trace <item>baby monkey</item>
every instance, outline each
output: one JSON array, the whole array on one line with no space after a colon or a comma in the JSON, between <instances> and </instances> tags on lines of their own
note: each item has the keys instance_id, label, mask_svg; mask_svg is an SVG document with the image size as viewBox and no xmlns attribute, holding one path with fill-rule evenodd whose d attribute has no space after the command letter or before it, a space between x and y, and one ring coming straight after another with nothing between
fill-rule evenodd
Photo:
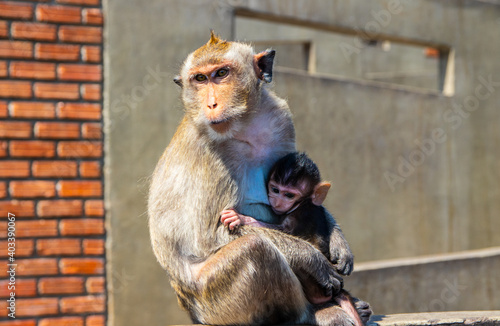
<instances>
[{"instance_id":1,"label":"baby monkey","mask_svg":"<svg viewBox=\"0 0 500 326\"><path fill-rule=\"evenodd\" d=\"M221 222L231 230L235 230L239 225L249 225L276 229L301 238L310 243L323 253L329 260L336 264L339 273L346 275L352 272L353 256L348 245L339 228L331 216L322 205L331 186L328 182L322 181L318 167L305 153L294 152L287 155L276 162L269 173L270 177L268 183L268 198L272 209L280 218L278 224L270 224L258 221L251 217L240 214L233 209L225 210L221 213ZM354 321L357 326L363 325L370 316L371 311L367 303L352 298L347 291L343 290L332 297ZM309 301L314 304L324 303L332 299L319 293L313 284L303 282L304 291ZM332 248L332 244L337 248Z\"/></svg>"},{"instance_id":2,"label":"baby monkey","mask_svg":"<svg viewBox=\"0 0 500 326\"><path fill-rule=\"evenodd\" d=\"M239 225L249 225L276 229L301 238L309 242L331 260L329 247L331 228L329 224L326 210L322 205L332 184L321 180L319 169L313 161L304 153L293 152L283 157L275 163L270 172L270 178L268 184L268 197L272 210L280 217L279 224L271 224L258 221L251 217L240 214L234 210L226 210L221 213L221 221L232 230L236 229ZM345 275L350 274L352 267L352 262L347 262L346 267L338 272Z\"/></svg>"}]
</instances>

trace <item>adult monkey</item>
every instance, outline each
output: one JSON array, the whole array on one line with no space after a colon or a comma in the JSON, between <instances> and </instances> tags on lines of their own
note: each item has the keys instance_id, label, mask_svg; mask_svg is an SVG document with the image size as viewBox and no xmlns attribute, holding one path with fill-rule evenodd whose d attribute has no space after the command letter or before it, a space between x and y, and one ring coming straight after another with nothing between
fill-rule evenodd
<instances>
[{"instance_id":1,"label":"adult monkey","mask_svg":"<svg viewBox=\"0 0 500 326\"><path fill-rule=\"evenodd\" d=\"M270 223L273 218L267 205L265 172L280 157L295 150L295 136L291 115L286 102L262 87L262 81L271 82L274 51L269 50L256 55L248 44L223 41L212 33L209 42L189 55L175 81L182 86L185 115L177 131L160 160L153 175L148 205L151 241L156 257L168 274L181 306L188 311L193 322L208 324L255 324L304 323L324 325L350 325L354 323L341 308L325 301L342 288L342 280L334 266L309 243L278 231L244 226L234 235L220 223L220 211L233 207L245 214ZM318 287L317 293L324 293L325 303L321 305L311 305L303 293L301 282ZM340 261L348 259L340 251L336 256Z\"/></svg>"}]
</instances>

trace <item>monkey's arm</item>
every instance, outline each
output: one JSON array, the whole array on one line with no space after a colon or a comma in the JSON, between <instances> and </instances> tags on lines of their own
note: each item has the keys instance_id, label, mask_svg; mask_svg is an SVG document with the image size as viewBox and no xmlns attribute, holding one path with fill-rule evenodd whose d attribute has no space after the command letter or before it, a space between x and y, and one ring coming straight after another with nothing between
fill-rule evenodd
<instances>
[{"instance_id":1,"label":"monkey's arm","mask_svg":"<svg viewBox=\"0 0 500 326\"><path fill-rule=\"evenodd\" d=\"M332 215L325 209L325 215L331 231L329 238L329 246L330 260L336 267L339 273L343 275L349 275L353 271L353 267L354 257L346 239L345 238L339 226L336 222Z\"/></svg>"},{"instance_id":2,"label":"monkey's arm","mask_svg":"<svg viewBox=\"0 0 500 326\"><path fill-rule=\"evenodd\" d=\"M292 269L299 279L310 282L311 281L319 287L321 291L316 292L323 293L326 298L337 293L343 288L343 280L335 268L322 253L309 243L301 239L273 229L250 227L245 226L241 228L241 234L257 234L270 241L283 255Z\"/></svg>"}]
</instances>

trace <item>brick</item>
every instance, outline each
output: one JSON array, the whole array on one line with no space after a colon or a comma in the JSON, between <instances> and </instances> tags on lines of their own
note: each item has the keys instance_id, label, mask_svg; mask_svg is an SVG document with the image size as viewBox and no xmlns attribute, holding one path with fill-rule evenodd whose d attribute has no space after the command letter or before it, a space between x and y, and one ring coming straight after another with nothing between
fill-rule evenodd
<instances>
[{"instance_id":1,"label":"brick","mask_svg":"<svg viewBox=\"0 0 500 326\"><path fill-rule=\"evenodd\" d=\"M101 47L97 46L83 46L82 49L82 60L85 62L89 62L98 63L102 61L101 54Z\"/></svg>"},{"instance_id":2,"label":"brick","mask_svg":"<svg viewBox=\"0 0 500 326\"><path fill-rule=\"evenodd\" d=\"M100 258L61 258L59 262L60 269L62 274L69 275L83 274L87 275L98 274L104 274L104 259Z\"/></svg>"},{"instance_id":3,"label":"brick","mask_svg":"<svg viewBox=\"0 0 500 326\"><path fill-rule=\"evenodd\" d=\"M49 158L55 156L55 146L54 142L48 141L11 141L9 149L11 157L44 157Z\"/></svg>"},{"instance_id":4,"label":"brick","mask_svg":"<svg viewBox=\"0 0 500 326\"><path fill-rule=\"evenodd\" d=\"M58 182L57 187L57 192L60 197L102 197L102 185L101 181L81 180L64 180Z\"/></svg>"},{"instance_id":5,"label":"brick","mask_svg":"<svg viewBox=\"0 0 500 326\"><path fill-rule=\"evenodd\" d=\"M9 70L10 76L14 78L40 79L44 79L48 80L55 79L56 75L55 68L55 64L50 63L28 62L24 62L11 62Z\"/></svg>"},{"instance_id":6,"label":"brick","mask_svg":"<svg viewBox=\"0 0 500 326\"><path fill-rule=\"evenodd\" d=\"M58 232L57 221L37 220L30 221L16 221L16 237L19 238L44 237L53 236L57 236Z\"/></svg>"},{"instance_id":7,"label":"brick","mask_svg":"<svg viewBox=\"0 0 500 326\"><path fill-rule=\"evenodd\" d=\"M37 20L44 22L59 23L80 23L82 19L81 9L77 7L46 5L38 5L36 9L36 14Z\"/></svg>"},{"instance_id":8,"label":"brick","mask_svg":"<svg viewBox=\"0 0 500 326\"><path fill-rule=\"evenodd\" d=\"M104 235L104 223L102 219L87 219L82 219L61 220L59 225L60 229L61 235L66 236L77 236L100 235Z\"/></svg>"},{"instance_id":9,"label":"brick","mask_svg":"<svg viewBox=\"0 0 500 326\"><path fill-rule=\"evenodd\" d=\"M30 163L27 161L21 161L14 160L10 161L0 161L0 177L13 178L19 178L28 177L30 174Z\"/></svg>"},{"instance_id":10,"label":"brick","mask_svg":"<svg viewBox=\"0 0 500 326\"><path fill-rule=\"evenodd\" d=\"M84 123L82 126L82 137L88 139L102 139L102 125L99 123Z\"/></svg>"},{"instance_id":11,"label":"brick","mask_svg":"<svg viewBox=\"0 0 500 326\"><path fill-rule=\"evenodd\" d=\"M90 8L86 9L83 9L82 14L83 18L83 22L86 24L93 25L102 25L103 23L103 17L102 10L97 8Z\"/></svg>"},{"instance_id":12,"label":"brick","mask_svg":"<svg viewBox=\"0 0 500 326\"><path fill-rule=\"evenodd\" d=\"M49 44L39 43L35 45L35 59L47 60L70 61L78 61L80 58L80 46L76 45L56 44Z\"/></svg>"},{"instance_id":13,"label":"brick","mask_svg":"<svg viewBox=\"0 0 500 326\"><path fill-rule=\"evenodd\" d=\"M38 288L39 293L44 294L52 295L57 294L78 294L83 293L84 289L84 281L82 277L48 277L39 279Z\"/></svg>"},{"instance_id":14,"label":"brick","mask_svg":"<svg viewBox=\"0 0 500 326\"><path fill-rule=\"evenodd\" d=\"M5 61L0 61L0 77L6 77L7 75L7 62Z\"/></svg>"},{"instance_id":15,"label":"brick","mask_svg":"<svg viewBox=\"0 0 500 326\"><path fill-rule=\"evenodd\" d=\"M77 255L81 254L82 250L81 241L78 239L42 239L37 241L37 245L36 246L38 255L45 256L53 256L55 255L60 256Z\"/></svg>"},{"instance_id":16,"label":"brick","mask_svg":"<svg viewBox=\"0 0 500 326\"><path fill-rule=\"evenodd\" d=\"M36 180L34 181L11 181L9 186L9 190L12 197L19 198L24 198L43 197L47 198L54 197L56 193L55 188L55 182L51 181L46 181Z\"/></svg>"},{"instance_id":17,"label":"brick","mask_svg":"<svg viewBox=\"0 0 500 326\"><path fill-rule=\"evenodd\" d=\"M32 131L31 124L30 122L8 121L0 121L0 137L5 138L30 138Z\"/></svg>"},{"instance_id":18,"label":"brick","mask_svg":"<svg viewBox=\"0 0 500 326\"><path fill-rule=\"evenodd\" d=\"M59 39L64 42L73 43L93 43L102 44L102 27L72 26L61 26L58 33Z\"/></svg>"},{"instance_id":19,"label":"brick","mask_svg":"<svg viewBox=\"0 0 500 326\"><path fill-rule=\"evenodd\" d=\"M97 313L104 312L106 304L105 300L105 296L101 295L97 296L88 295L90 296L71 297L63 298L62 297L60 302L61 312L65 314L74 313Z\"/></svg>"},{"instance_id":20,"label":"brick","mask_svg":"<svg viewBox=\"0 0 500 326\"><path fill-rule=\"evenodd\" d=\"M85 213L86 216L99 217L103 217L104 215L104 204L103 200L87 200L84 205Z\"/></svg>"},{"instance_id":21,"label":"brick","mask_svg":"<svg viewBox=\"0 0 500 326\"><path fill-rule=\"evenodd\" d=\"M56 41L57 35L57 29L56 25L52 25L43 23L19 22L13 22L11 26L11 30L12 36L16 39L21 39L41 41Z\"/></svg>"},{"instance_id":22,"label":"brick","mask_svg":"<svg viewBox=\"0 0 500 326\"><path fill-rule=\"evenodd\" d=\"M0 101L0 117L3 118L7 117L8 115L8 106L6 101Z\"/></svg>"},{"instance_id":23,"label":"brick","mask_svg":"<svg viewBox=\"0 0 500 326\"><path fill-rule=\"evenodd\" d=\"M80 5L92 6L96 6L100 4L100 0L56 0L57 3L67 4Z\"/></svg>"},{"instance_id":24,"label":"brick","mask_svg":"<svg viewBox=\"0 0 500 326\"><path fill-rule=\"evenodd\" d=\"M31 316L44 316L58 314L59 310L58 298L34 298L32 299L22 299L16 300L16 318L20 317Z\"/></svg>"},{"instance_id":25,"label":"brick","mask_svg":"<svg viewBox=\"0 0 500 326\"><path fill-rule=\"evenodd\" d=\"M31 239L16 239L15 244L15 253L16 257L29 257L33 255L34 251L34 241ZM0 240L0 258L4 258L8 257L7 252L8 254L7 248L8 250L8 241L6 240Z\"/></svg>"},{"instance_id":26,"label":"brick","mask_svg":"<svg viewBox=\"0 0 500 326\"><path fill-rule=\"evenodd\" d=\"M8 38L8 23L5 21L0 21L0 38Z\"/></svg>"},{"instance_id":27,"label":"brick","mask_svg":"<svg viewBox=\"0 0 500 326\"><path fill-rule=\"evenodd\" d=\"M9 105L9 111L11 116L15 118L43 119L55 118L55 106L53 103L39 102L11 102Z\"/></svg>"},{"instance_id":28,"label":"brick","mask_svg":"<svg viewBox=\"0 0 500 326\"><path fill-rule=\"evenodd\" d=\"M37 293L36 280L32 279L16 279L15 284L15 289L16 299L19 297L34 297ZM0 298L6 298L10 297L10 292L13 292L7 288L10 281L7 279L3 280L0 280ZM16 255L17 257L17 250Z\"/></svg>"},{"instance_id":29,"label":"brick","mask_svg":"<svg viewBox=\"0 0 500 326\"><path fill-rule=\"evenodd\" d=\"M11 1L2 1L0 4L0 17L4 18L23 19L31 19L33 16L33 5L29 4L22 4Z\"/></svg>"},{"instance_id":30,"label":"brick","mask_svg":"<svg viewBox=\"0 0 500 326\"><path fill-rule=\"evenodd\" d=\"M57 74L59 79L67 81L87 81L94 82L102 80L102 69L101 65L81 64L60 64L57 70Z\"/></svg>"},{"instance_id":31,"label":"brick","mask_svg":"<svg viewBox=\"0 0 500 326\"><path fill-rule=\"evenodd\" d=\"M60 141L57 148L57 152L60 157L69 158L100 158L102 155L102 142L80 141Z\"/></svg>"},{"instance_id":32,"label":"brick","mask_svg":"<svg viewBox=\"0 0 500 326\"><path fill-rule=\"evenodd\" d=\"M39 217L63 217L67 216L71 217L75 217L83 215L83 206L81 200L42 200L38 202L36 211Z\"/></svg>"},{"instance_id":33,"label":"brick","mask_svg":"<svg viewBox=\"0 0 500 326\"><path fill-rule=\"evenodd\" d=\"M12 200L8 201L0 201L0 210L1 214L0 218L7 219L7 212L14 214L16 218L25 217L35 217L34 206L34 202L27 200Z\"/></svg>"},{"instance_id":34,"label":"brick","mask_svg":"<svg viewBox=\"0 0 500 326\"><path fill-rule=\"evenodd\" d=\"M29 42L19 41L0 41L0 58L16 58L27 59L33 57L33 44Z\"/></svg>"},{"instance_id":35,"label":"brick","mask_svg":"<svg viewBox=\"0 0 500 326\"><path fill-rule=\"evenodd\" d=\"M103 277L89 277L86 282L86 288L87 292L93 294L104 293L105 291L105 278Z\"/></svg>"},{"instance_id":36,"label":"brick","mask_svg":"<svg viewBox=\"0 0 500 326\"><path fill-rule=\"evenodd\" d=\"M94 161L84 161L80 163L79 172L81 177L88 178L96 178L101 177L102 173L101 174L102 171L100 162Z\"/></svg>"},{"instance_id":37,"label":"brick","mask_svg":"<svg viewBox=\"0 0 500 326\"><path fill-rule=\"evenodd\" d=\"M106 319L104 315L91 315L86 318L86 326L105 326L106 324Z\"/></svg>"},{"instance_id":38,"label":"brick","mask_svg":"<svg viewBox=\"0 0 500 326\"><path fill-rule=\"evenodd\" d=\"M70 317L64 316L66 317L49 318L45 318L40 320L38 324L38 326L83 326L84 322L83 317L79 317L75 316Z\"/></svg>"},{"instance_id":39,"label":"brick","mask_svg":"<svg viewBox=\"0 0 500 326\"><path fill-rule=\"evenodd\" d=\"M100 104L94 103L69 103L61 102L57 104L57 117L64 119L87 120L100 120L102 116L102 108Z\"/></svg>"},{"instance_id":40,"label":"brick","mask_svg":"<svg viewBox=\"0 0 500 326\"><path fill-rule=\"evenodd\" d=\"M11 320L4 321L0 321L0 326L36 326L36 320L31 319L29 320L25 319L19 320L15 320L8 318ZM4 307L7 307L6 303ZM6 310L4 309L2 308L2 310Z\"/></svg>"},{"instance_id":41,"label":"brick","mask_svg":"<svg viewBox=\"0 0 500 326\"><path fill-rule=\"evenodd\" d=\"M16 273L17 276L31 276L50 275L54 275L58 274L58 266L56 258L36 258L34 259L16 259L17 268Z\"/></svg>"},{"instance_id":42,"label":"brick","mask_svg":"<svg viewBox=\"0 0 500 326\"><path fill-rule=\"evenodd\" d=\"M100 239L84 239L83 242L83 251L85 255L103 255L105 252L104 244L104 240Z\"/></svg>"},{"instance_id":43,"label":"brick","mask_svg":"<svg viewBox=\"0 0 500 326\"><path fill-rule=\"evenodd\" d=\"M82 97L84 100L95 101L100 101L102 98L102 94L101 85L97 84L85 84L81 86Z\"/></svg>"},{"instance_id":44,"label":"brick","mask_svg":"<svg viewBox=\"0 0 500 326\"><path fill-rule=\"evenodd\" d=\"M78 84L71 84L67 83L63 84L59 83L44 83L38 82L34 84L35 90L35 96L38 98L45 99L68 100L75 100L79 98L79 88Z\"/></svg>"},{"instance_id":45,"label":"brick","mask_svg":"<svg viewBox=\"0 0 500 326\"><path fill-rule=\"evenodd\" d=\"M0 157L6 157L7 155L8 142L6 141L4 141L0 140Z\"/></svg>"},{"instance_id":46,"label":"brick","mask_svg":"<svg viewBox=\"0 0 500 326\"><path fill-rule=\"evenodd\" d=\"M20 81L0 80L0 97L13 98L32 98L32 87L31 82L25 81Z\"/></svg>"},{"instance_id":47,"label":"brick","mask_svg":"<svg viewBox=\"0 0 500 326\"><path fill-rule=\"evenodd\" d=\"M37 138L56 139L76 139L80 137L80 124L76 123L47 122L37 122L34 129L35 131L35 135Z\"/></svg>"},{"instance_id":48,"label":"brick","mask_svg":"<svg viewBox=\"0 0 500 326\"><path fill-rule=\"evenodd\" d=\"M0 184L0 198L5 198L7 195L7 186L5 181L1 181ZM1 256L1 251L0 254Z\"/></svg>"},{"instance_id":49,"label":"brick","mask_svg":"<svg viewBox=\"0 0 500 326\"><path fill-rule=\"evenodd\" d=\"M54 178L75 177L77 176L77 163L73 161L34 161L32 165L32 170L33 176L38 177L50 177Z\"/></svg>"}]
</instances>

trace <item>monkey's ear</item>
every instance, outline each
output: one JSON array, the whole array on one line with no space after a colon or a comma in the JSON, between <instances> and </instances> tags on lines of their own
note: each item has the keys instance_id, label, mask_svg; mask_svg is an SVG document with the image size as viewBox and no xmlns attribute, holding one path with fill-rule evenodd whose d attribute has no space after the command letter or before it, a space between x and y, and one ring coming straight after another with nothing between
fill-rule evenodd
<instances>
[{"instance_id":1,"label":"monkey's ear","mask_svg":"<svg viewBox=\"0 0 500 326\"><path fill-rule=\"evenodd\" d=\"M321 206L324 201L331 186L332 185L328 182L322 182L315 186L313 193L311 197L312 198L312 202L314 205Z\"/></svg>"},{"instance_id":2,"label":"monkey's ear","mask_svg":"<svg viewBox=\"0 0 500 326\"><path fill-rule=\"evenodd\" d=\"M179 75L177 76L175 76L173 80L175 83L181 87L183 87L182 80L181 76Z\"/></svg>"},{"instance_id":3,"label":"monkey's ear","mask_svg":"<svg viewBox=\"0 0 500 326\"><path fill-rule=\"evenodd\" d=\"M274 59L276 51L271 49L267 49L266 51L254 55L254 68L257 75L259 79L263 80L269 84L272 80L272 71Z\"/></svg>"}]
</instances>

